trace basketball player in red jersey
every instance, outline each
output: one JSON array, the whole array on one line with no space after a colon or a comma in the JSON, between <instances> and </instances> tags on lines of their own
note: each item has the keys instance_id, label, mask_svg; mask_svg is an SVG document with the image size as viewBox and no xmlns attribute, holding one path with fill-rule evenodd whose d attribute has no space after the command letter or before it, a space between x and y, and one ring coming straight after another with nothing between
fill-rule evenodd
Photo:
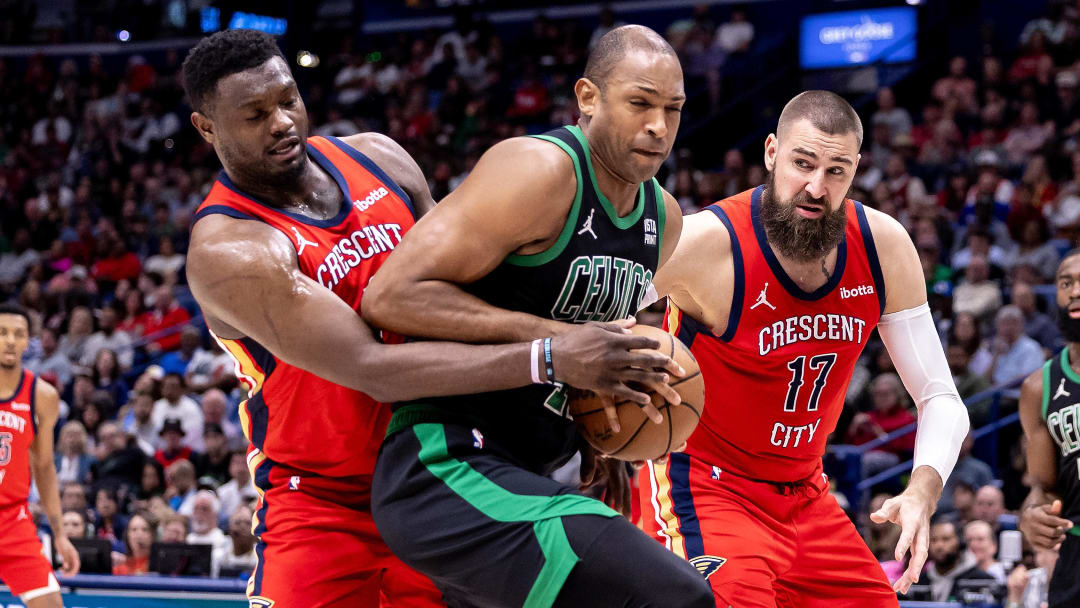
<instances>
[{"instance_id":1,"label":"basketball player in red jersey","mask_svg":"<svg viewBox=\"0 0 1080 608\"><path fill-rule=\"evenodd\" d=\"M431 583L393 557L377 533L370 514L371 474L391 410L380 402L527 386L534 376L529 344L478 346L444 343L385 344L392 337L377 338L360 318L361 299L368 281L420 214L434 205L422 173L408 154L388 138L372 133L339 138L308 137L307 113L286 62L271 35L233 29L206 38L190 52L183 66L184 84L194 110L190 120L203 138L214 146L224 169L196 214L187 261L188 281L212 332L237 361L237 372L250 389L240 411L243 429L251 444L247 460L261 497L254 517L258 562L247 587L251 606L441 606L440 596ZM628 372L628 366L677 368L673 361L654 352L630 352L635 349L655 349L659 343L630 336L621 326L593 326L552 341L554 368L563 382L615 392L627 398L647 398L627 385L632 379L657 384L662 375Z\"/></svg>"},{"instance_id":2,"label":"basketball player in red jersey","mask_svg":"<svg viewBox=\"0 0 1080 608\"><path fill-rule=\"evenodd\" d=\"M59 585L46 558L27 504L32 479L36 483L41 503L51 526L55 546L61 558L65 575L73 575L79 571L79 555L61 527L61 506L53 457L53 430L58 416L59 398L57 391L48 383L38 382L36 376L22 367L21 360L29 341L29 315L17 306L0 305L0 396L0 443L0 580L29 608L49 608L62 607Z\"/></svg>"},{"instance_id":3,"label":"basketball player in red jersey","mask_svg":"<svg viewBox=\"0 0 1080 608\"><path fill-rule=\"evenodd\" d=\"M927 304L924 280L916 251L906 231L893 218L845 198L856 172L863 130L857 114L843 98L826 91L808 91L790 100L780 116L777 131L765 140L766 184L715 204L686 219L681 240L671 261L656 275L657 294L670 296L666 327L690 346L700 365L707 388L705 413L684 454L673 454L667 464L652 463L641 471L642 487L651 487L651 497L642 501L648 533L694 563L711 584L719 606L784 606L897 606L896 591L904 592L918 579L927 555L929 520L969 427L966 409L957 394ZM875 325L920 413L913 470L907 489L870 516L876 522L892 521L903 528L895 553L898 560L911 548L910 564L893 589L874 558L828 490L821 462L827 437L835 428L854 366Z\"/></svg>"}]
</instances>

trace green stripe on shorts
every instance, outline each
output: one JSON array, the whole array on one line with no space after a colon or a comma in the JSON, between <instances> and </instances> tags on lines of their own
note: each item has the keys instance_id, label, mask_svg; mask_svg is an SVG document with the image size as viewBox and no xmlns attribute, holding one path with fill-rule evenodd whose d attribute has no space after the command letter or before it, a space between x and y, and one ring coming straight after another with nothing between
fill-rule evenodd
<instances>
[{"instance_id":1,"label":"green stripe on shorts","mask_svg":"<svg viewBox=\"0 0 1080 608\"><path fill-rule=\"evenodd\" d=\"M500 522L532 522L534 531L545 558L544 563L525 601L524 608L550 608L579 558L573 551L560 517L578 515L618 516L616 512L597 500L574 494L551 496L517 495L496 484L464 462L450 456L443 425L433 423L415 424L412 428L421 446L419 459L431 473L443 482L454 492L487 517Z\"/></svg>"}]
</instances>

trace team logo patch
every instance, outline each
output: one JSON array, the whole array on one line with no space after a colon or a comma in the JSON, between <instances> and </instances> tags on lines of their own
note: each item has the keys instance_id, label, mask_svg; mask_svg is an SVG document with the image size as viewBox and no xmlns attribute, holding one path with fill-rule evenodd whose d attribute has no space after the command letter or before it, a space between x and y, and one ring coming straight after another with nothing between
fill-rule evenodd
<instances>
[{"instance_id":1,"label":"team logo patch","mask_svg":"<svg viewBox=\"0 0 1080 608\"><path fill-rule=\"evenodd\" d=\"M11 402L11 411L29 411L31 406L27 403Z\"/></svg>"},{"instance_id":2,"label":"team logo patch","mask_svg":"<svg viewBox=\"0 0 1080 608\"><path fill-rule=\"evenodd\" d=\"M484 444L484 438L481 432L478 429L474 428L472 429L473 443L473 447L478 449L482 449Z\"/></svg>"},{"instance_id":3,"label":"team logo patch","mask_svg":"<svg viewBox=\"0 0 1080 608\"><path fill-rule=\"evenodd\" d=\"M703 555L689 560L689 563L694 566L705 579L707 579L726 563L727 559L715 556Z\"/></svg>"},{"instance_id":4,"label":"team logo patch","mask_svg":"<svg viewBox=\"0 0 1080 608\"><path fill-rule=\"evenodd\" d=\"M249 598L249 608L270 608L275 605L275 601L268 598L263 597L259 596L253 596Z\"/></svg>"}]
</instances>

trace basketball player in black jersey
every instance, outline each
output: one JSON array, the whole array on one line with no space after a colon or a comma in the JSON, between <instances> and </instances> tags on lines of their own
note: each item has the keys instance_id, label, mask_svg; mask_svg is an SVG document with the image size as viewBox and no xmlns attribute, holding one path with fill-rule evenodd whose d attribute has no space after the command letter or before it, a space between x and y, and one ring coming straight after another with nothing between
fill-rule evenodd
<instances>
[{"instance_id":1,"label":"basketball player in black jersey","mask_svg":"<svg viewBox=\"0 0 1080 608\"><path fill-rule=\"evenodd\" d=\"M1059 265L1056 276L1056 293L1060 327L1067 346L1045 363L1043 367L1026 378L1022 386L1019 407L1021 421L1027 441L1027 465L1032 489L1022 509L1020 529L1035 549L1057 551L1059 555L1049 586L1049 608L1080 607L1080 458L1080 248L1067 253Z\"/></svg>"},{"instance_id":2,"label":"basketball player in black jersey","mask_svg":"<svg viewBox=\"0 0 1080 608\"><path fill-rule=\"evenodd\" d=\"M465 182L410 231L369 285L362 315L375 325L410 336L492 343L539 340L564 333L577 323L616 321L636 312L655 272L673 252L683 225L679 206L653 177L671 150L685 97L679 60L665 40L647 27L625 26L607 33L590 54L584 76L574 85L581 116L579 123L533 138L516 138L501 142L485 153ZM396 555L434 580L451 606L711 607L715 604L703 577L601 502L584 497L545 476L576 452L580 440L569 417L563 385L553 384L398 405L379 456L373 488L373 516L382 535ZM637 399L652 417L658 414L645 399ZM678 404L678 396L668 389L664 396Z\"/></svg>"}]
</instances>

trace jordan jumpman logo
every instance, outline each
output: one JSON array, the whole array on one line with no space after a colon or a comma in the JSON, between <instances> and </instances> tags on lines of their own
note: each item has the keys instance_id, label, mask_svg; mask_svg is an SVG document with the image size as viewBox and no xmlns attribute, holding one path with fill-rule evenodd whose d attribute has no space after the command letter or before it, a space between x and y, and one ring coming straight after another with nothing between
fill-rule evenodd
<instances>
[{"instance_id":1,"label":"jordan jumpman logo","mask_svg":"<svg viewBox=\"0 0 1080 608\"><path fill-rule=\"evenodd\" d=\"M1065 389L1065 378L1061 378L1060 382L1056 392L1052 400L1055 400L1059 397L1063 396L1068 397L1072 394Z\"/></svg>"},{"instance_id":2,"label":"jordan jumpman logo","mask_svg":"<svg viewBox=\"0 0 1080 608\"><path fill-rule=\"evenodd\" d=\"M591 209L588 217L584 223L582 229L577 232L578 235L581 235L587 232L591 234L595 240L598 238L596 234L593 230L592 225L593 217L595 212L595 208Z\"/></svg>"},{"instance_id":3,"label":"jordan jumpman logo","mask_svg":"<svg viewBox=\"0 0 1080 608\"><path fill-rule=\"evenodd\" d=\"M773 310L776 310L775 306L768 302L766 293L769 284L770 283L766 282L758 297L756 301L749 309L752 310L763 304Z\"/></svg>"},{"instance_id":4,"label":"jordan jumpman logo","mask_svg":"<svg viewBox=\"0 0 1080 608\"><path fill-rule=\"evenodd\" d=\"M318 247L317 243L310 241L304 238L299 231L295 226L290 226L296 237L298 250L297 253L298 256L302 254L306 246L310 245L314 248Z\"/></svg>"}]
</instances>

